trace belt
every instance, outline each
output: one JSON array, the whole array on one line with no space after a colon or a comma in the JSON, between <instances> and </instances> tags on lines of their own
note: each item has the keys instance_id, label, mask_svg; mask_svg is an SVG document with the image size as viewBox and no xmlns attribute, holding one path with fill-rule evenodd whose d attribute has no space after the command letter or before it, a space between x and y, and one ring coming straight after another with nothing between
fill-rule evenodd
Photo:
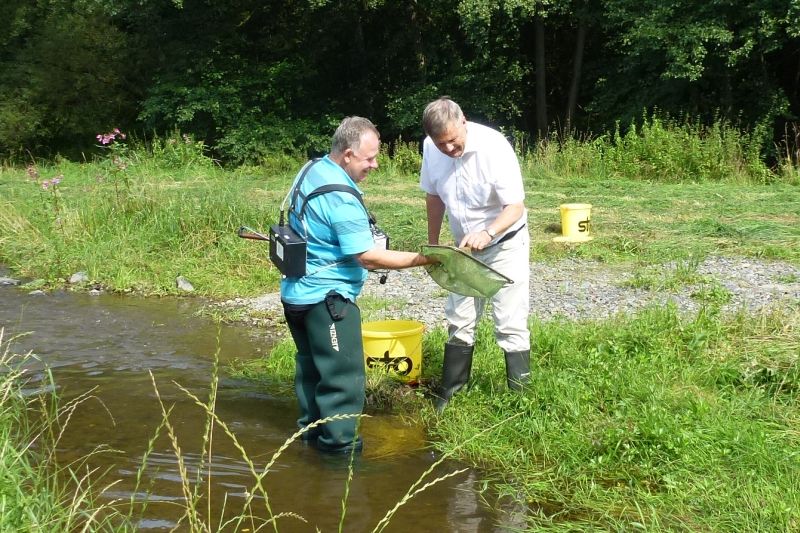
<instances>
[{"instance_id":1,"label":"belt","mask_svg":"<svg viewBox=\"0 0 800 533\"><path fill-rule=\"evenodd\" d=\"M525 228L526 224L524 224L512 232L507 233L500 239L494 245L498 245L513 238L518 232L524 228Z\"/></svg>"}]
</instances>

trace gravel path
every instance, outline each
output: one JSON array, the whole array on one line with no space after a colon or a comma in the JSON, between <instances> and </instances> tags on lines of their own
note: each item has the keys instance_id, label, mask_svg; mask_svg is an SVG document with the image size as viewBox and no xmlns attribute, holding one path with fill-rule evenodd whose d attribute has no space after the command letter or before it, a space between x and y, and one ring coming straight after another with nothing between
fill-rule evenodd
<instances>
[{"instance_id":1,"label":"gravel path","mask_svg":"<svg viewBox=\"0 0 800 533\"><path fill-rule=\"evenodd\" d=\"M565 260L553 264L535 263L531 264L531 313L544 321L560 316L575 320L607 317L619 313L631 313L650 304L673 302L682 310L689 312L696 311L701 303L693 295L702 287L730 297L723 310L732 311L744 308L752 312L775 305L800 304L800 268L785 262L723 257L710 257L689 270L705 284L679 284L675 290L649 290L630 286L636 275L633 265L609 265L581 260ZM424 323L429 328L443 324L446 292L437 286L422 268L390 272L386 284L380 285L376 274L371 273L360 298L382 301L385 308L365 315L364 320L395 319L413 319ZM231 300L220 304L227 307L240 307L253 317L252 322L272 325L283 322L279 294L267 294L257 298ZM677 267L674 263L644 271L648 279L669 279Z\"/></svg>"}]
</instances>

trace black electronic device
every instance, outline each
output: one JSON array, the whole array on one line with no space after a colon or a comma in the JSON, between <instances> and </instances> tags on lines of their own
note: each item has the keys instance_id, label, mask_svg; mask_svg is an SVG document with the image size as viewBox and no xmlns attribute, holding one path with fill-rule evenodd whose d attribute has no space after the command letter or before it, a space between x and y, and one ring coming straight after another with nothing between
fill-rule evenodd
<instances>
[{"instance_id":1,"label":"black electronic device","mask_svg":"<svg viewBox=\"0 0 800 533\"><path fill-rule=\"evenodd\" d=\"M282 225L277 224L270 226L269 239L269 255L270 259L284 276L289 277L303 277L306 273L307 247L306 239L299 235L287 224Z\"/></svg>"}]
</instances>

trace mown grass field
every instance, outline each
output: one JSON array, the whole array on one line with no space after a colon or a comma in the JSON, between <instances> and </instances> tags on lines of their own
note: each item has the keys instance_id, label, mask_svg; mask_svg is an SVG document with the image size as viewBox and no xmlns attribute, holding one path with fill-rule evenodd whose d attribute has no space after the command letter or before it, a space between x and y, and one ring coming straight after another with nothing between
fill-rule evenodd
<instances>
[{"instance_id":1,"label":"mown grass field","mask_svg":"<svg viewBox=\"0 0 800 533\"><path fill-rule=\"evenodd\" d=\"M262 230L278 220L279 205L300 163L286 160L272 166L224 171L199 156L165 161L143 153L132 152L122 164L105 160L90 164L31 165L28 169L0 167L0 263L46 287L60 286L76 271L87 271L92 284L114 291L137 291L149 294L176 294L175 277L182 275L191 281L199 295L218 298L255 295L277 289L278 272L268 260L266 244L239 239L235 232L241 224ZM605 168L573 168L564 161L575 155L542 152L523 159L532 240L532 261L551 261L570 256L611 263L626 262L653 264L711 254L729 254L800 262L800 188L796 177L768 182L742 177L728 181L643 181L636 176L610 172ZM385 157L382 169L371 175L363 186L369 206L397 249L418 249L426 239L424 197L417 184L417 176ZM566 202L591 202L594 241L576 247L551 242L560 230L559 205ZM59 182L44 188L55 177Z\"/></svg>"}]
</instances>

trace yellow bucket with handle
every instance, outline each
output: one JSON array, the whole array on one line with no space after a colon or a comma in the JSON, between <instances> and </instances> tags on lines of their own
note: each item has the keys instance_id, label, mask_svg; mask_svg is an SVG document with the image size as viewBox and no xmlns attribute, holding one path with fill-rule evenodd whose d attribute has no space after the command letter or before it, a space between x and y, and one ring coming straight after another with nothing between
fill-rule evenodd
<instances>
[{"instance_id":1,"label":"yellow bucket with handle","mask_svg":"<svg viewBox=\"0 0 800 533\"><path fill-rule=\"evenodd\" d=\"M590 235L591 221L591 214L592 204L584 203L569 203L560 205L562 235L554 238L553 241L558 242L585 242L594 238Z\"/></svg>"},{"instance_id":2,"label":"yellow bucket with handle","mask_svg":"<svg viewBox=\"0 0 800 533\"><path fill-rule=\"evenodd\" d=\"M421 369L423 324L417 321L409 320L383 320L362 323L362 336L366 368L374 368L384 371L402 381L409 384L416 384L419 380Z\"/></svg>"}]
</instances>

